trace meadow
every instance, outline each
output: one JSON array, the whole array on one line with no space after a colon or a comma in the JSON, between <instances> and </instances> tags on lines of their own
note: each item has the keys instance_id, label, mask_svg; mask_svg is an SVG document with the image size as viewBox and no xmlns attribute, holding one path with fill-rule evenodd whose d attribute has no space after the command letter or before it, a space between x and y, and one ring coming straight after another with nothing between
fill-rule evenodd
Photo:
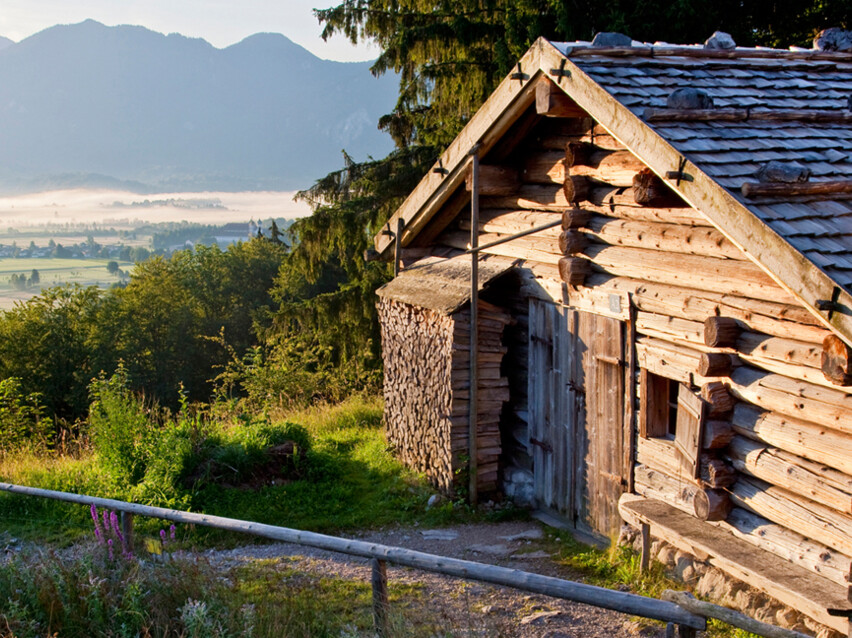
<instances>
[{"instance_id":1,"label":"meadow","mask_svg":"<svg viewBox=\"0 0 852 638\"><path fill-rule=\"evenodd\" d=\"M108 287L120 281L119 276L108 272L107 265L110 260L91 259L30 258L26 259L6 258L0 260L0 310L11 308L15 303L29 299L40 293L41 289L63 284L77 284L84 286ZM10 281L12 275L23 275L29 277L34 269L39 272L39 283L24 290L18 290ZM128 270L134 265L130 262L118 262L120 270Z\"/></svg>"}]
</instances>

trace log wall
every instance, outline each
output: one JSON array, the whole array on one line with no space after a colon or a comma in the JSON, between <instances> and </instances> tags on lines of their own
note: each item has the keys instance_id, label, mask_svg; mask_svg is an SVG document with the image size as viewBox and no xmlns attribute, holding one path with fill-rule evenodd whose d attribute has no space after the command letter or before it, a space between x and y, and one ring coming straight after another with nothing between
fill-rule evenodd
<instances>
[{"instance_id":1,"label":"log wall","mask_svg":"<svg viewBox=\"0 0 852 638\"><path fill-rule=\"evenodd\" d=\"M494 196L481 197L480 244L562 218L562 226L496 246L484 252L515 258L524 294L633 322L637 368L637 412L641 407L638 371L643 369L702 391L711 408L714 434L702 454L700 479L685 475L671 440L638 436L635 449L634 492L662 500L695 514L695 503L727 501L716 509L723 519L715 522L736 535L832 581L847 587L852 553L847 534L852 534L852 388L826 377L822 343L829 334L801 305L708 223L701 213L687 206L647 171L637 177L637 159L589 119L542 119L515 151L500 158L500 165L518 178L509 190L497 188ZM517 402L503 412L512 439L510 464L528 464L525 396L519 392ZM467 249L470 223L464 214L435 238L433 252ZM613 294L626 301L619 310L610 304ZM523 321L522 303L512 306Z\"/></svg>"}]
</instances>

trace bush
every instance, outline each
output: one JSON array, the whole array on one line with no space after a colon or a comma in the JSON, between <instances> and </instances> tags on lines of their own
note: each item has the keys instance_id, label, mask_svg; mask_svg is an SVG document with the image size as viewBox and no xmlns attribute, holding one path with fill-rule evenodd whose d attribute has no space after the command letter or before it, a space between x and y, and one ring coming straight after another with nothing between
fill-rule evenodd
<instances>
[{"instance_id":1,"label":"bush","mask_svg":"<svg viewBox=\"0 0 852 638\"><path fill-rule=\"evenodd\" d=\"M44 417L38 394L24 395L18 378L13 377L0 381L0 454L7 454L27 449L36 450L45 449L51 444L53 433L53 422L48 418Z\"/></svg>"},{"instance_id":2,"label":"bush","mask_svg":"<svg viewBox=\"0 0 852 638\"><path fill-rule=\"evenodd\" d=\"M144 405L144 400L133 395L128 389L128 381L125 369L121 366L109 380L102 375L92 383L90 390L92 400L89 416L89 434L99 457L100 464L115 482L135 485L144 477L149 461L156 446L157 428L149 418L152 411Z\"/></svg>"},{"instance_id":3,"label":"bush","mask_svg":"<svg viewBox=\"0 0 852 638\"><path fill-rule=\"evenodd\" d=\"M93 383L90 416L90 435L99 463L114 485L128 487L133 501L172 507L189 507L194 497L203 486L211 484L255 486L277 478L289 480L303 475L311 440L306 428L290 423L272 424L267 417L244 418L235 424L226 424L210 418L202 411L193 409L182 399L180 411L175 416L159 410L128 390L123 368L109 379L100 378Z\"/></svg>"}]
</instances>

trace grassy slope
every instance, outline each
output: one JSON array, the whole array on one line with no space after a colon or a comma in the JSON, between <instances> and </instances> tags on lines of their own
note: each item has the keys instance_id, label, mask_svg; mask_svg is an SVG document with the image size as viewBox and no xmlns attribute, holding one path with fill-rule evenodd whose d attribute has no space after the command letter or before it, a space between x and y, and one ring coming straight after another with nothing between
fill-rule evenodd
<instances>
[{"instance_id":1,"label":"grassy slope","mask_svg":"<svg viewBox=\"0 0 852 638\"><path fill-rule=\"evenodd\" d=\"M338 406L313 409L289 415L287 420L305 426L313 438L309 477L282 485L268 485L256 490L216 485L204 485L192 495L192 509L218 515L301 529L328 532L418 521L428 524L447 523L466 515L450 503L427 510L426 503L433 491L424 480L404 468L388 451L381 428L381 401L375 398L353 398ZM0 460L0 477L2 481L127 500L130 491L108 480L101 471L96 455L88 451L77 458L52 458L23 454ZM0 526L15 535L26 538L75 539L92 533L87 508L45 500L0 495ZM229 544L246 541L231 534L198 530L194 540ZM142 529L156 527L156 522L138 521ZM159 504L167 506L173 504L165 500Z\"/></svg>"}]
</instances>

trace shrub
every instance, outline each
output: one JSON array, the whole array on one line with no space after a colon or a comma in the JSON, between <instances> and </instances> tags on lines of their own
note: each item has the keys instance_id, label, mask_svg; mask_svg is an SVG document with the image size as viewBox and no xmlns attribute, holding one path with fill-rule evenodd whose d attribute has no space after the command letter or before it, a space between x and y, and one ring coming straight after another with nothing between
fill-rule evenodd
<instances>
[{"instance_id":1,"label":"shrub","mask_svg":"<svg viewBox=\"0 0 852 638\"><path fill-rule=\"evenodd\" d=\"M114 485L130 487L130 498L138 502L174 507L189 507L198 490L207 484L244 485L264 484L271 478L293 479L305 472L305 459L311 443L307 429L291 423L273 424L264 416L255 418L247 417L235 424L226 424L210 418L203 411L190 407L183 397L178 414L170 415L145 404L144 400L129 391L123 368L109 379L101 378L93 383L90 416L90 434L99 463Z\"/></svg>"},{"instance_id":2,"label":"shrub","mask_svg":"<svg viewBox=\"0 0 852 638\"><path fill-rule=\"evenodd\" d=\"M121 365L117 372L108 379L102 375L92 383L90 390L92 400L89 416L89 433L103 469L108 472L115 482L135 485L143 478L156 443L156 425L148 418L153 411L145 406L144 400L132 394L128 389L126 370Z\"/></svg>"},{"instance_id":3,"label":"shrub","mask_svg":"<svg viewBox=\"0 0 852 638\"><path fill-rule=\"evenodd\" d=\"M43 415L43 407L39 404L39 394L24 395L18 378L13 377L0 381L0 454L6 454L27 449L37 450L47 448L52 440L54 423Z\"/></svg>"}]
</instances>

